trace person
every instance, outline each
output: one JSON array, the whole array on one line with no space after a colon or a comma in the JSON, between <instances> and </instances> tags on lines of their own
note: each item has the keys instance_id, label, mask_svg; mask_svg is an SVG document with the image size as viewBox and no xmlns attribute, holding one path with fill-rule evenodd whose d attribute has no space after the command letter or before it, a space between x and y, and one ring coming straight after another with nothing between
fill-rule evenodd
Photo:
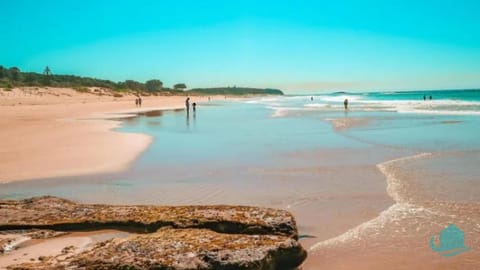
<instances>
[{"instance_id":1,"label":"person","mask_svg":"<svg viewBox=\"0 0 480 270\"><path fill-rule=\"evenodd\" d=\"M188 96L186 100L185 99L185 104L187 113L189 113L190 102L189 104L190 99Z\"/></svg>"},{"instance_id":2,"label":"person","mask_svg":"<svg viewBox=\"0 0 480 270\"><path fill-rule=\"evenodd\" d=\"M430 100L432 100L432 96L430 94L429 99Z\"/></svg>"},{"instance_id":3,"label":"person","mask_svg":"<svg viewBox=\"0 0 480 270\"><path fill-rule=\"evenodd\" d=\"M313 101L313 96L311 96L310 100Z\"/></svg>"},{"instance_id":4,"label":"person","mask_svg":"<svg viewBox=\"0 0 480 270\"><path fill-rule=\"evenodd\" d=\"M138 99L139 108L140 107L142 106L142 100L140 96Z\"/></svg>"},{"instance_id":5,"label":"person","mask_svg":"<svg viewBox=\"0 0 480 270\"><path fill-rule=\"evenodd\" d=\"M138 98L137 99L136 97L135 102L136 107L138 107L139 103Z\"/></svg>"},{"instance_id":6,"label":"person","mask_svg":"<svg viewBox=\"0 0 480 270\"><path fill-rule=\"evenodd\" d=\"M424 95L423 98L424 102L426 99L426 95Z\"/></svg>"},{"instance_id":7,"label":"person","mask_svg":"<svg viewBox=\"0 0 480 270\"><path fill-rule=\"evenodd\" d=\"M192 108L195 113L196 110L196 104L194 101L192 104Z\"/></svg>"},{"instance_id":8,"label":"person","mask_svg":"<svg viewBox=\"0 0 480 270\"><path fill-rule=\"evenodd\" d=\"M345 99L344 102L344 106L346 111L348 108L348 99Z\"/></svg>"}]
</instances>

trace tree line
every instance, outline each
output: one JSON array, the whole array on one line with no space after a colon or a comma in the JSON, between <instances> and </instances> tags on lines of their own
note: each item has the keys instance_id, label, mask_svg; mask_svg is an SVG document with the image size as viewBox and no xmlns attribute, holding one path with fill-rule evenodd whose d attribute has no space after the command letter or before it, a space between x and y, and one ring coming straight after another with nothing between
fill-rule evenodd
<instances>
[{"instance_id":1,"label":"tree line","mask_svg":"<svg viewBox=\"0 0 480 270\"><path fill-rule=\"evenodd\" d=\"M0 65L0 88L9 88L25 86L49 87L68 87L72 88L81 87L95 87L108 88L114 90L119 90L146 91L150 92L163 91L183 91L188 87L183 83L178 83L173 86L173 88L164 87L162 80L154 79L148 80L144 83L133 80L126 80L122 82L115 82L110 80L106 80L88 77L84 77L72 75L65 75L53 74L48 66L44 69L43 73L27 72L22 72L19 68L15 67L6 68Z\"/></svg>"}]
</instances>

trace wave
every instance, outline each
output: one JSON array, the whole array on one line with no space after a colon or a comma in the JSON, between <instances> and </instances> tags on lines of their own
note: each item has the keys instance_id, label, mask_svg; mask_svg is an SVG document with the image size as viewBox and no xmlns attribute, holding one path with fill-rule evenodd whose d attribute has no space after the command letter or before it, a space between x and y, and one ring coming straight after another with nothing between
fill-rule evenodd
<instances>
[{"instance_id":1,"label":"wave","mask_svg":"<svg viewBox=\"0 0 480 270\"><path fill-rule=\"evenodd\" d=\"M310 100L310 96L293 96L271 97L265 97L247 100L242 102L249 104L258 104L270 109L283 111L274 113L275 118L288 115L288 111L295 110L337 112L344 111L343 100L349 99L349 111L372 112L395 112L403 114L423 114L446 115L480 115L480 101L473 101L449 99L428 100L410 99L400 99L396 100L392 99L376 99L364 94L342 94L340 95L321 95L311 96L315 99Z\"/></svg>"},{"instance_id":2,"label":"wave","mask_svg":"<svg viewBox=\"0 0 480 270\"><path fill-rule=\"evenodd\" d=\"M441 216L442 214L427 208L407 203L396 203L391 206L382 212L375 218L359 225L338 236L316 243L309 248L309 252L315 252L322 248L349 242L353 240L359 240L366 236L374 234L378 234L378 230L382 229L388 224L399 220L413 214L425 217L437 216Z\"/></svg>"},{"instance_id":3,"label":"wave","mask_svg":"<svg viewBox=\"0 0 480 270\"><path fill-rule=\"evenodd\" d=\"M383 228L386 224L406 217L407 216L412 214L424 216L434 216L443 215L443 214L428 208L415 204L405 193L404 184L397 176L394 169L395 164L407 161L429 157L433 154L432 153L423 152L414 155L391 160L377 164L377 168L385 175L387 183L387 194L396 202L391 206L383 211L375 218L365 222L353 228L338 236L316 243L309 248L313 252L323 247L334 245L361 238L365 235L369 235L372 233L378 233L378 230Z\"/></svg>"},{"instance_id":4,"label":"wave","mask_svg":"<svg viewBox=\"0 0 480 270\"><path fill-rule=\"evenodd\" d=\"M480 102L452 101L431 102L401 101L397 102L391 101L364 101L350 102L349 109L351 111L378 112L395 112L405 114L424 114L447 115L480 115ZM333 103L323 102L309 103L293 104L279 102L275 103L264 104L267 106L284 107L288 107L292 110L301 110L302 108L305 110L332 111L344 111L344 107L343 103ZM292 107L292 105L296 105L299 107Z\"/></svg>"}]
</instances>

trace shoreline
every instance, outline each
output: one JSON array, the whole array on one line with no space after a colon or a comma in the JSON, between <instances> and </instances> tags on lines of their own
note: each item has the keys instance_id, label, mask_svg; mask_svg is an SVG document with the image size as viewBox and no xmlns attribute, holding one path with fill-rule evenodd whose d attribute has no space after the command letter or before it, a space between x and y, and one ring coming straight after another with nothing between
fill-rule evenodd
<instances>
[{"instance_id":1,"label":"shoreline","mask_svg":"<svg viewBox=\"0 0 480 270\"><path fill-rule=\"evenodd\" d=\"M152 139L148 134L119 132L114 130L121 125L121 118L133 116L139 113L156 110L170 110L183 108L184 96L154 96L142 97L144 108L135 108L133 95L120 98L104 95L100 96L88 93L79 93L72 89L61 89L51 88L43 91L43 95L33 95L26 90L15 89L16 96L12 96L8 99L0 99L0 128L2 132L0 136L0 184L39 179L86 175L117 172L127 169L132 162L150 145ZM205 101L208 97L192 97L197 102ZM217 100L221 98L212 96L212 100ZM17 105L12 106L12 99ZM46 90L53 93L45 94Z\"/></svg>"}]
</instances>

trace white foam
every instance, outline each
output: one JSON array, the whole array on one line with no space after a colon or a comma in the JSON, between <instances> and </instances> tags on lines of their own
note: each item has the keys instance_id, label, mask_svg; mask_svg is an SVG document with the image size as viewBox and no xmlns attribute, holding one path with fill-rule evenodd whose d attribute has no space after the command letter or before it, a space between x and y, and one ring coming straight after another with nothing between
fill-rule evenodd
<instances>
[{"instance_id":1,"label":"white foam","mask_svg":"<svg viewBox=\"0 0 480 270\"><path fill-rule=\"evenodd\" d=\"M305 104L304 107L315 108L327 108L332 106L330 104L320 103L312 103L310 104Z\"/></svg>"},{"instance_id":2,"label":"white foam","mask_svg":"<svg viewBox=\"0 0 480 270\"><path fill-rule=\"evenodd\" d=\"M437 215L441 215L441 213L410 203L407 198L403 198L401 192L401 180L396 177L395 173L391 170L393 165L399 162L404 162L409 160L423 158L431 156L431 153L421 153L414 155L391 160L378 164L377 168L385 175L387 183L387 193L393 198L396 203L380 213L377 217L361 224L351 229L340 235L330 239L316 243L310 247L310 251L314 251L326 246L336 245L357 239L361 239L364 235L369 235L374 231L383 228L387 223L397 221L405 218L412 214L426 216Z\"/></svg>"},{"instance_id":3,"label":"white foam","mask_svg":"<svg viewBox=\"0 0 480 270\"><path fill-rule=\"evenodd\" d=\"M270 97L265 97L244 101L245 103L256 104L260 104L266 107L281 107L299 110L303 108L307 110L330 111L344 111L343 104L344 99L349 99L349 107L351 111L382 112L396 112L404 114L424 114L447 115L480 115L480 102L474 101L465 101L449 99L433 100L379 100L367 99L367 96L357 95L349 95L332 96L324 95L314 96L314 102L305 103L311 98L304 96Z\"/></svg>"},{"instance_id":4,"label":"white foam","mask_svg":"<svg viewBox=\"0 0 480 270\"><path fill-rule=\"evenodd\" d=\"M401 110L395 110L399 113L408 114L427 114L446 115L480 115L480 111L465 111L467 110L462 111L442 110L431 110L413 109L405 109Z\"/></svg>"},{"instance_id":5,"label":"white foam","mask_svg":"<svg viewBox=\"0 0 480 270\"><path fill-rule=\"evenodd\" d=\"M375 218L359 225L338 236L316 243L310 247L309 251L314 252L324 247L337 245L354 240L358 240L373 233L377 230L385 227L386 224L404 219L411 215L432 216L437 216L442 214L426 208L407 203L395 203L387 209L383 211Z\"/></svg>"},{"instance_id":6,"label":"white foam","mask_svg":"<svg viewBox=\"0 0 480 270\"><path fill-rule=\"evenodd\" d=\"M271 117L285 117L288 113L288 109L282 108L278 108L273 111L275 112L271 114Z\"/></svg>"},{"instance_id":7,"label":"white foam","mask_svg":"<svg viewBox=\"0 0 480 270\"><path fill-rule=\"evenodd\" d=\"M346 98L347 100L348 98L349 102L355 101L361 101L362 97L357 95L340 95L338 96L326 96L318 97L320 100L328 102L339 102L343 103Z\"/></svg>"}]
</instances>

